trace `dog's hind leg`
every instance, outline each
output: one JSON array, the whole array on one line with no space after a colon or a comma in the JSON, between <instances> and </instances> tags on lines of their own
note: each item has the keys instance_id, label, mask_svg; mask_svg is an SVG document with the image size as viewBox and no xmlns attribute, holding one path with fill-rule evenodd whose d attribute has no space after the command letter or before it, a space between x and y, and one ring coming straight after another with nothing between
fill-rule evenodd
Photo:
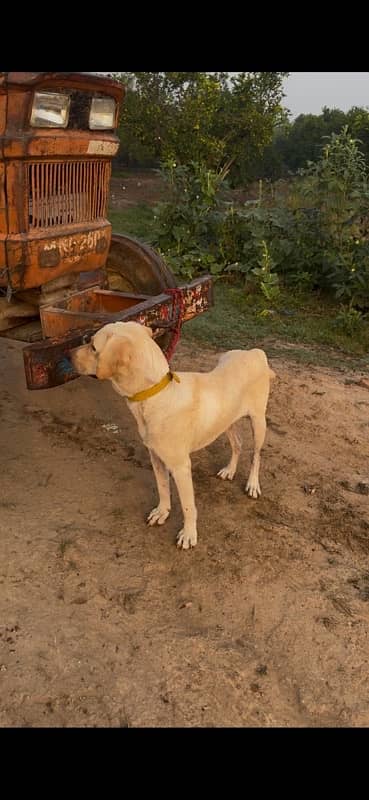
<instances>
[{"instance_id":1,"label":"dog's hind leg","mask_svg":"<svg viewBox=\"0 0 369 800\"><path fill-rule=\"evenodd\" d=\"M248 481L245 488L245 492L249 494L252 498L257 498L261 493L259 481L260 454L264 443L266 431L266 422L265 415L261 415L257 416L250 416L253 431L254 441L254 453Z\"/></svg>"},{"instance_id":2,"label":"dog's hind leg","mask_svg":"<svg viewBox=\"0 0 369 800\"><path fill-rule=\"evenodd\" d=\"M225 480L232 480L236 471L242 446L242 442L240 434L237 427L237 423L233 423L225 432L230 442L232 452L230 461L227 466L217 472L217 476Z\"/></svg>"},{"instance_id":3,"label":"dog's hind leg","mask_svg":"<svg viewBox=\"0 0 369 800\"><path fill-rule=\"evenodd\" d=\"M169 473L165 465L153 450L149 450L151 461L157 484L159 496L159 505L153 509L147 517L147 521L149 525L157 524L162 525L166 520L169 515L171 507L170 492L170 484Z\"/></svg>"}]
</instances>

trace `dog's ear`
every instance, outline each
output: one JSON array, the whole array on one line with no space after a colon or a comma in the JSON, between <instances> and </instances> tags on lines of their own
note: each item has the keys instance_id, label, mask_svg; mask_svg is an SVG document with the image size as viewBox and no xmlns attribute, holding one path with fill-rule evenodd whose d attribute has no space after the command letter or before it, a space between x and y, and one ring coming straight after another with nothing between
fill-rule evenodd
<instances>
[{"instance_id":1,"label":"dog's ear","mask_svg":"<svg viewBox=\"0 0 369 800\"><path fill-rule=\"evenodd\" d=\"M128 365L131 358L131 344L128 339L112 335L107 342L99 356L96 371L96 375L98 379L103 380L113 378L121 368Z\"/></svg>"}]
</instances>

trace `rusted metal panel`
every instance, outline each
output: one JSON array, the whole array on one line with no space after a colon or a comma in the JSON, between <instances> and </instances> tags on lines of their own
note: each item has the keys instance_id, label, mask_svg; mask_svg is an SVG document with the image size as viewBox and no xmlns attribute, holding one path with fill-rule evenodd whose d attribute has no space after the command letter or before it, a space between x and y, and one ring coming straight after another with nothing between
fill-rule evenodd
<instances>
[{"instance_id":1,"label":"rusted metal panel","mask_svg":"<svg viewBox=\"0 0 369 800\"><path fill-rule=\"evenodd\" d=\"M111 162L119 147L119 138L116 133L119 114L119 105L126 89L117 81L106 77L75 73L21 73L12 72L0 74L0 157L2 162L0 177L0 287L9 284L11 290L25 290L41 286L66 272L100 269L105 265L111 239L111 226L106 218ZM71 98L71 125L66 129L31 127L30 120L35 90L60 92L67 91ZM114 98L116 102L114 128L107 130L90 130L88 125L89 101L96 94ZM63 232L64 240L55 244L55 235ZM38 241L34 234L43 231L44 243Z\"/></svg>"},{"instance_id":2,"label":"rusted metal panel","mask_svg":"<svg viewBox=\"0 0 369 800\"><path fill-rule=\"evenodd\" d=\"M102 321L99 317L94 322L90 321L90 327L86 330L79 330L61 338L54 338L28 346L23 351L25 372L28 389L41 389L55 387L79 377L73 368L69 358L71 350L89 341L92 335L104 324L114 321L124 321L135 320L139 322L145 320L147 325L159 319L169 318L171 303L171 297L164 295L160 295L116 315L107 315L106 320Z\"/></svg>"},{"instance_id":3,"label":"rusted metal panel","mask_svg":"<svg viewBox=\"0 0 369 800\"><path fill-rule=\"evenodd\" d=\"M146 297L95 289L90 289L72 295L65 301L55 306L48 306L40 309L40 317L44 336L53 338L62 336L74 329L87 329L93 324L99 321L101 326L112 320L112 315L119 314L141 303L152 299Z\"/></svg>"},{"instance_id":4,"label":"rusted metal panel","mask_svg":"<svg viewBox=\"0 0 369 800\"><path fill-rule=\"evenodd\" d=\"M7 228L6 206L5 189L5 169L4 164L0 162L0 286L7 286L6 256L6 248L5 243Z\"/></svg>"},{"instance_id":5,"label":"rusted metal panel","mask_svg":"<svg viewBox=\"0 0 369 800\"><path fill-rule=\"evenodd\" d=\"M84 130L83 124L80 130L47 130L31 128L29 124L34 92L45 90L53 91L74 90L91 94L97 92L114 97L117 103L115 123L115 129L119 118L119 106L125 94L125 87L114 79L78 73L19 73L11 72L5 74L3 85L0 89L0 149L6 159L23 159L29 156L42 157L81 155L102 155L110 158L117 153L119 146L119 139L114 131L100 131Z\"/></svg>"},{"instance_id":6,"label":"rusted metal panel","mask_svg":"<svg viewBox=\"0 0 369 800\"><path fill-rule=\"evenodd\" d=\"M204 278L197 280L186 286L182 287L184 311L183 318L184 322L188 321L198 315L209 309L213 304L213 283L210 276L205 276Z\"/></svg>"},{"instance_id":7,"label":"rusted metal panel","mask_svg":"<svg viewBox=\"0 0 369 800\"><path fill-rule=\"evenodd\" d=\"M40 286L68 272L79 272L96 270L105 266L111 238L111 225L106 220L74 225L74 232L66 234L71 230L69 226L52 229L52 238L49 231L44 229L34 229L28 234L9 236L7 240L7 254L8 268L12 289L27 289Z\"/></svg>"},{"instance_id":8,"label":"rusted metal panel","mask_svg":"<svg viewBox=\"0 0 369 800\"><path fill-rule=\"evenodd\" d=\"M2 73L0 88L0 135L7 134L15 143L27 142L28 138L37 139L39 135L49 137L53 136L50 131L45 131L30 129L29 124L31 107L35 91L47 90L56 92L66 90L73 93L74 90L88 94L99 93L113 97L117 102L116 115L113 128L117 127L119 116L119 106L125 94L125 87L119 82L113 79L84 74L72 73L11 73ZM118 142L116 135L112 130L99 132L93 131L85 131L86 140L109 139L114 142ZM63 131L55 131L56 136L61 138L67 146L70 134L76 134L76 139L80 138L77 131L68 131L68 135ZM50 155L50 151L47 147L46 154ZM21 151L16 155L22 155Z\"/></svg>"},{"instance_id":9,"label":"rusted metal panel","mask_svg":"<svg viewBox=\"0 0 369 800\"><path fill-rule=\"evenodd\" d=\"M108 322L125 321L133 320L153 327L155 337L159 336L163 329L168 329L173 322L172 315L173 304L172 297L166 294L162 294L153 298L146 300L119 313L107 314L103 321L99 314L93 322L89 320L89 326L86 330L81 329L61 338L54 338L28 346L23 351L26 380L28 389L41 389L55 387L74 379L79 376L74 370L69 357L71 350L89 341L92 335L104 324ZM206 276L181 288L183 297L184 309L183 319L186 321L207 310L213 304L212 281L211 276ZM60 318L66 317L67 313L65 309L59 309Z\"/></svg>"},{"instance_id":10,"label":"rusted metal panel","mask_svg":"<svg viewBox=\"0 0 369 800\"><path fill-rule=\"evenodd\" d=\"M92 287L74 294L60 305L67 310L89 313L97 312L98 313L118 313L129 308L133 305L151 299L149 295L140 295L136 293L117 292L97 287Z\"/></svg>"},{"instance_id":11,"label":"rusted metal panel","mask_svg":"<svg viewBox=\"0 0 369 800\"><path fill-rule=\"evenodd\" d=\"M51 88L74 87L87 91L105 91L110 95L114 96L119 104L122 100L126 90L124 85L119 83L114 79L108 76L96 75L95 73L55 72L8 72L3 74L3 84L10 90L14 89L19 91L20 88L31 90Z\"/></svg>"},{"instance_id":12,"label":"rusted metal panel","mask_svg":"<svg viewBox=\"0 0 369 800\"><path fill-rule=\"evenodd\" d=\"M7 103L6 96L5 92L1 89L1 82L0 85L0 137L4 135L6 123L6 111ZM0 158L4 157L3 156L2 147L1 137L0 140Z\"/></svg>"},{"instance_id":13,"label":"rusted metal panel","mask_svg":"<svg viewBox=\"0 0 369 800\"><path fill-rule=\"evenodd\" d=\"M28 199L25 190L26 183L25 176L25 169L23 161L5 163L6 198L7 208L7 228L8 235L21 233L25 233L28 228Z\"/></svg>"},{"instance_id":14,"label":"rusted metal panel","mask_svg":"<svg viewBox=\"0 0 369 800\"><path fill-rule=\"evenodd\" d=\"M108 190L111 172L111 161L90 159L84 160L31 162L28 166L29 208L29 228L48 228L93 221L105 218L107 209Z\"/></svg>"},{"instance_id":15,"label":"rusted metal panel","mask_svg":"<svg viewBox=\"0 0 369 800\"><path fill-rule=\"evenodd\" d=\"M29 388L44 388L54 386L76 377L66 359L70 350L108 321L134 319L143 324L152 325L160 345L169 356L177 343L182 323L205 310L211 305L212 280L205 278L181 288L163 260L152 248L123 235L112 235L111 226L106 217L111 161L120 146L116 130L119 117L119 105L124 95L125 88L114 79L86 73L0 73L0 156L2 163L0 174L0 285L18 293L18 300L34 304L41 317L31 335L41 335L41 320L44 334L51 335L52 339L25 349L25 367ZM35 90L68 94L68 119L63 120L68 127L57 129L52 116L46 121L32 112ZM115 98L115 120L109 119L110 128L103 130L92 129L91 104L96 95ZM76 288L89 287L96 274L98 283L121 292L75 292ZM38 127L30 126L31 115ZM73 278L84 273L87 278Z\"/></svg>"},{"instance_id":16,"label":"rusted metal panel","mask_svg":"<svg viewBox=\"0 0 369 800\"><path fill-rule=\"evenodd\" d=\"M99 156L112 158L119 150L119 140L115 134L102 131L68 131L67 137L64 129L60 131L54 131L37 129L37 135L30 131L21 135L4 136L0 142L3 146L5 159L12 160L44 157L49 158L80 156Z\"/></svg>"}]
</instances>

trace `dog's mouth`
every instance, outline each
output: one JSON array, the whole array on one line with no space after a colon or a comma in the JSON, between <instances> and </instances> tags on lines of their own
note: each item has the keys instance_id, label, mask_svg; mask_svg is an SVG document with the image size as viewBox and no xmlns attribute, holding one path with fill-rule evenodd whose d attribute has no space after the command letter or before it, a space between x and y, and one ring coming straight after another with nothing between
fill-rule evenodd
<instances>
[{"instance_id":1,"label":"dog's mouth","mask_svg":"<svg viewBox=\"0 0 369 800\"><path fill-rule=\"evenodd\" d=\"M94 359L90 360L90 355L89 351L90 345L88 343L80 347L72 349L69 354L69 358L74 370L81 376L90 377L97 379L96 370L96 364L94 364Z\"/></svg>"}]
</instances>

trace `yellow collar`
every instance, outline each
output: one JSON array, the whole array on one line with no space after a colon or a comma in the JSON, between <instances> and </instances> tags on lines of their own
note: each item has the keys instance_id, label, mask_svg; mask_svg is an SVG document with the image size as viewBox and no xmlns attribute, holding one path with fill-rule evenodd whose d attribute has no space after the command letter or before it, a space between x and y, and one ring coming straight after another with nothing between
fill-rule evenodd
<instances>
[{"instance_id":1,"label":"yellow collar","mask_svg":"<svg viewBox=\"0 0 369 800\"><path fill-rule=\"evenodd\" d=\"M127 398L130 402L135 402L142 401L158 393L163 389L173 380L179 383L180 379L176 373L169 371L162 379L162 380L153 386L145 390L139 392Z\"/></svg>"}]
</instances>

